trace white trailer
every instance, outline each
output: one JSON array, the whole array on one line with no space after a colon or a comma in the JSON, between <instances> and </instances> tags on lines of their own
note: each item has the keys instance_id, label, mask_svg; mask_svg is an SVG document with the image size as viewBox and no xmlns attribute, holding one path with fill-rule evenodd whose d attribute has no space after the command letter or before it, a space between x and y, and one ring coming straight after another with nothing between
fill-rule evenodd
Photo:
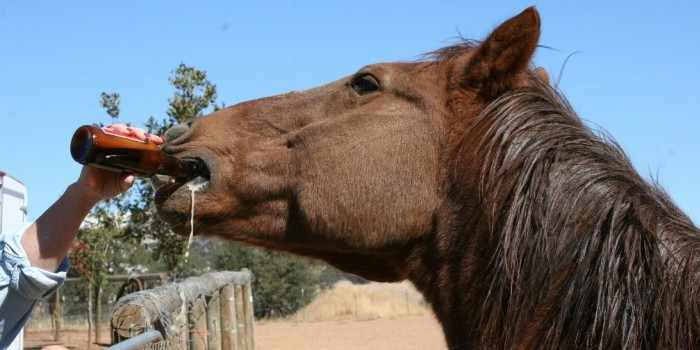
<instances>
[{"instance_id":1,"label":"white trailer","mask_svg":"<svg viewBox=\"0 0 700 350\"><path fill-rule=\"evenodd\" d=\"M8 231L21 225L26 222L27 213L28 209L27 204L28 202L26 186L18 180L8 175L4 172L0 170L0 235L4 235ZM8 350L18 350L23 349L23 329L9 347Z\"/></svg>"},{"instance_id":2,"label":"white trailer","mask_svg":"<svg viewBox=\"0 0 700 350\"><path fill-rule=\"evenodd\" d=\"M0 234L3 234L9 230L17 227L26 222L27 210L27 193L26 186L21 182L0 170Z\"/></svg>"}]
</instances>

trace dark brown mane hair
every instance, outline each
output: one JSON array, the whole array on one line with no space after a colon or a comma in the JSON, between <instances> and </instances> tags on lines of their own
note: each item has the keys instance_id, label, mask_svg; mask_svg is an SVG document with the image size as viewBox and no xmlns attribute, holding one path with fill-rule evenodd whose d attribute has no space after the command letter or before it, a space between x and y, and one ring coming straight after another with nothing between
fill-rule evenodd
<instances>
[{"instance_id":1,"label":"dark brown mane hair","mask_svg":"<svg viewBox=\"0 0 700 350\"><path fill-rule=\"evenodd\" d=\"M529 86L508 92L489 105L464 134L457 156L483 160L478 180L480 208L486 208L477 225L485 234L493 253L478 287L481 306L474 313L481 345L499 340L499 348L552 348L565 343L571 348L637 349L642 348L700 348L699 262L700 242L697 230L660 187L640 177L623 151L610 137L586 127L561 94L530 72ZM471 48L472 42L439 50L431 55L439 62L443 62ZM460 178L460 167L455 166L455 177Z\"/></svg>"}]
</instances>

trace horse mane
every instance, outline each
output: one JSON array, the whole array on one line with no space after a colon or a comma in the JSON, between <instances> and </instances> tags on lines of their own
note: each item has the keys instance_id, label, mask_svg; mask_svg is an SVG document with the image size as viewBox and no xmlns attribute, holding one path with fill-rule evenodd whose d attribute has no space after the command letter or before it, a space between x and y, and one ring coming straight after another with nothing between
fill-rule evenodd
<instances>
[{"instance_id":1,"label":"horse mane","mask_svg":"<svg viewBox=\"0 0 700 350\"><path fill-rule=\"evenodd\" d=\"M500 348L557 348L565 345L570 348L700 348L700 234L689 218L682 213L658 184L648 182L639 175L617 143L604 133L593 131L584 124L561 94L530 71L528 80L530 86L510 91L488 105L462 137L461 154L482 161L479 174L478 207L485 208L480 226L494 250L483 274L479 309L473 312L481 339L478 343L496 345ZM472 42L441 49L432 55L437 61L447 60L472 47Z\"/></svg>"},{"instance_id":2,"label":"horse mane","mask_svg":"<svg viewBox=\"0 0 700 350\"><path fill-rule=\"evenodd\" d=\"M439 63L448 62L452 59L462 55L466 51L468 51L478 46L481 42L481 41L473 39L464 38L460 36L457 43L452 45L442 47L436 50L423 54L418 61L423 61L435 63Z\"/></svg>"}]
</instances>

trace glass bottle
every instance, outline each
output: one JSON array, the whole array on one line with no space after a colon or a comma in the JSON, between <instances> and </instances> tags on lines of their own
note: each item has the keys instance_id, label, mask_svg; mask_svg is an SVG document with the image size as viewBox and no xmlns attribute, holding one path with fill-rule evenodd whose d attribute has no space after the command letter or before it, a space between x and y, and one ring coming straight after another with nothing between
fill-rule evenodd
<instances>
[{"instance_id":1,"label":"glass bottle","mask_svg":"<svg viewBox=\"0 0 700 350\"><path fill-rule=\"evenodd\" d=\"M138 177L150 177L156 175L166 175L174 177L191 179L198 175L198 163L194 160L184 160L163 152L156 144L147 140L143 141L106 130L96 126L85 125L78 128L71 139L70 150L74 160L82 164L118 172L127 171Z\"/></svg>"}]
</instances>

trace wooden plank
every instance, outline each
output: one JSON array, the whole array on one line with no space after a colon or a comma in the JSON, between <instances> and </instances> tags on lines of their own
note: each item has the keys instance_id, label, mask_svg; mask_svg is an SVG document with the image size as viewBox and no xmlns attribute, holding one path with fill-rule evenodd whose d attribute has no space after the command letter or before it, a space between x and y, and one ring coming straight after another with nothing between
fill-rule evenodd
<instances>
[{"instance_id":1,"label":"wooden plank","mask_svg":"<svg viewBox=\"0 0 700 350\"><path fill-rule=\"evenodd\" d=\"M160 272L162 273L150 273L135 275L128 275L124 274L120 275L110 275L106 276L106 282L124 282L128 279L132 277L138 278L143 281L159 281L161 285L167 284L167 274ZM76 284L81 282L81 278L65 278L64 285Z\"/></svg>"},{"instance_id":2,"label":"wooden plank","mask_svg":"<svg viewBox=\"0 0 700 350\"><path fill-rule=\"evenodd\" d=\"M241 348L238 345L237 319L236 314L236 303L234 287L232 284L228 284L220 289L220 313L221 335L221 349L230 349L237 350Z\"/></svg>"},{"instance_id":3,"label":"wooden plank","mask_svg":"<svg viewBox=\"0 0 700 350\"><path fill-rule=\"evenodd\" d=\"M188 306L185 304L177 309L173 323L174 328L180 331L178 336L168 339L170 347L175 350L189 350L189 330L187 317L188 311Z\"/></svg>"},{"instance_id":4,"label":"wooden plank","mask_svg":"<svg viewBox=\"0 0 700 350\"><path fill-rule=\"evenodd\" d=\"M237 332L237 342L236 349L240 349L242 350L246 349L246 343L245 339L247 335L246 332L244 320L244 312L243 291L243 287L240 285L234 285L235 300L236 306L235 310L237 322L236 324Z\"/></svg>"},{"instance_id":5,"label":"wooden plank","mask_svg":"<svg viewBox=\"0 0 700 350\"><path fill-rule=\"evenodd\" d=\"M189 350L207 350L208 332L207 328L206 309L204 302L204 298L199 297L193 302L188 315L189 335Z\"/></svg>"},{"instance_id":6,"label":"wooden plank","mask_svg":"<svg viewBox=\"0 0 700 350\"><path fill-rule=\"evenodd\" d=\"M61 341L61 337L63 330L63 309L61 293L61 288L58 288L53 296L54 300L54 305L52 315L54 330L54 341Z\"/></svg>"},{"instance_id":7,"label":"wooden plank","mask_svg":"<svg viewBox=\"0 0 700 350\"><path fill-rule=\"evenodd\" d=\"M211 297L206 298L206 316L208 335L208 350L221 350L221 346L220 307L220 293L218 290L213 293Z\"/></svg>"},{"instance_id":8,"label":"wooden plank","mask_svg":"<svg viewBox=\"0 0 700 350\"><path fill-rule=\"evenodd\" d=\"M255 346L254 317L253 300L252 291L252 281L248 280L243 287L243 294L244 310L243 314L246 333L245 339L246 341L245 349L250 350L255 350Z\"/></svg>"}]
</instances>

